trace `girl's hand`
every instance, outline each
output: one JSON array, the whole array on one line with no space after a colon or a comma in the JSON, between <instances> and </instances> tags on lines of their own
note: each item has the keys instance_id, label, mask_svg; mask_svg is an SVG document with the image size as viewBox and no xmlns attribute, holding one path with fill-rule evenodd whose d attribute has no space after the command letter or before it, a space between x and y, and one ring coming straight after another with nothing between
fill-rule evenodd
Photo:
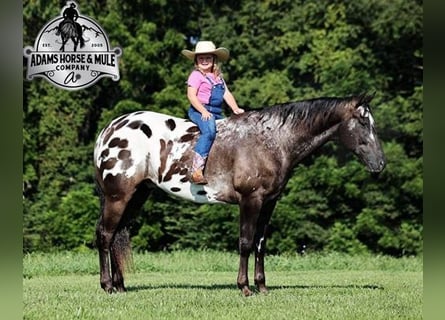
<instances>
[{"instance_id":1,"label":"girl's hand","mask_svg":"<svg viewBox=\"0 0 445 320\"><path fill-rule=\"evenodd\" d=\"M236 108L238 109L233 110L233 113L237 115L245 112L244 109L240 108Z\"/></svg>"},{"instance_id":2,"label":"girl's hand","mask_svg":"<svg viewBox=\"0 0 445 320\"><path fill-rule=\"evenodd\" d=\"M201 115L201 119L205 121L209 120L212 116L212 114L206 110L204 110Z\"/></svg>"}]
</instances>

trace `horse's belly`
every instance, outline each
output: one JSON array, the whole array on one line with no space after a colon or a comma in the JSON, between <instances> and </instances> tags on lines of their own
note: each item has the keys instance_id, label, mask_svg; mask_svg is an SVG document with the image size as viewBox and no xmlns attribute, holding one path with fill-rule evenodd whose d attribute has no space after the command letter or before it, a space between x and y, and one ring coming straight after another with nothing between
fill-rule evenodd
<instances>
[{"instance_id":1,"label":"horse's belly","mask_svg":"<svg viewBox=\"0 0 445 320\"><path fill-rule=\"evenodd\" d=\"M172 181L160 183L161 184L155 183L158 187L170 195L177 198L188 200L193 202L202 204L207 203L225 203L222 201L218 200L218 196L219 192L209 187L205 186L192 184L188 182L173 181L176 179L172 178Z\"/></svg>"}]
</instances>

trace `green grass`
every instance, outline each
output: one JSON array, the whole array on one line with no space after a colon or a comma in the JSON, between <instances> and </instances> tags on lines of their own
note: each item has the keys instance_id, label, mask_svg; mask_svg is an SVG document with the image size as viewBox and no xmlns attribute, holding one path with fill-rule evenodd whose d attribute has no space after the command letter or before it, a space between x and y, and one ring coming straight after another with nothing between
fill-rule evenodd
<instances>
[{"instance_id":1,"label":"green grass","mask_svg":"<svg viewBox=\"0 0 445 320\"><path fill-rule=\"evenodd\" d=\"M135 254L133 268L126 276L127 293L109 295L100 290L97 257L94 252L78 253L32 254L23 256L23 273L24 319L229 319L381 319L422 319L423 274L422 257L398 259L380 256L351 256L339 254L310 254L303 257L290 255L266 257L266 274L269 291L267 295L258 293L250 297L243 297L236 286L238 259L237 254L211 251L182 251L170 253Z\"/></svg>"}]
</instances>

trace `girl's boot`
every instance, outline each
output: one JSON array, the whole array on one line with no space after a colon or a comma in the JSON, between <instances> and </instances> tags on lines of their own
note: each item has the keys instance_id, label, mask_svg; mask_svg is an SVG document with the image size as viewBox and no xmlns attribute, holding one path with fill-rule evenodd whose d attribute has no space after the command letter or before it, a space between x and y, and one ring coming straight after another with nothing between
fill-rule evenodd
<instances>
[{"instance_id":1,"label":"girl's boot","mask_svg":"<svg viewBox=\"0 0 445 320\"><path fill-rule=\"evenodd\" d=\"M192 172L191 177L190 179L192 183L196 184L203 185L208 183L203 174L203 172L205 165L206 161L206 157L202 157L202 156L195 152L193 157Z\"/></svg>"}]
</instances>

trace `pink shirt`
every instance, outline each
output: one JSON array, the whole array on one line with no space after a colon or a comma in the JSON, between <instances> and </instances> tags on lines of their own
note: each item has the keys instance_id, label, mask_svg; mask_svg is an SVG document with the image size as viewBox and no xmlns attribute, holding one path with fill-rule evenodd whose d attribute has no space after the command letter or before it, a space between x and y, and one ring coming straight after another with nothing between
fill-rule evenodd
<instances>
[{"instance_id":1,"label":"pink shirt","mask_svg":"<svg viewBox=\"0 0 445 320\"><path fill-rule=\"evenodd\" d=\"M212 86L206 76L210 78L214 84L223 83L222 79L219 77L215 78L213 74L209 73L205 76L197 70L191 72L187 81L188 86L192 87L197 89L197 96L199 101L204 104L208 104L211 94Z\"/></svg>"}]
</instances>

